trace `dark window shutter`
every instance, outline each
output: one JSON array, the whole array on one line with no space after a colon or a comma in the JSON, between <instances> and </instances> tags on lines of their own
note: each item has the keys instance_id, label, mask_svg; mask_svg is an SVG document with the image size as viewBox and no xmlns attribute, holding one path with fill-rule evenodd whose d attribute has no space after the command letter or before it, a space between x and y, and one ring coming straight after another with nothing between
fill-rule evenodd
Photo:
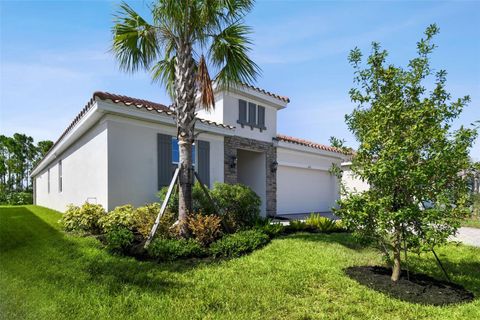
<instances>
[{"instance_id":1,"label":"dark window shutter","mask_svg":"<svg viewBox=\"0 0 480 320\"><path fill-rule=\"evenodd\" d=\"M197 141L196 144L197 144L198 160L197 168L197 172L202 183L210 187L210 143L207 141Z\"/></svg>"},{"instance_id":2,"label":"dark window shutter","mask_svg":"<svg viewBox=\"0 0 480 320\"><path fill-rule=\"evenodd\" d=\"M239 102L239 116L238 123L243 125L247 123L247 102L243 100L240 99Z\"/></svg>"},{"instance_id":3,"label":"dark window shutter","mask_svg":"<svg viewBox=\"0 0 480 320\"><path fill-rule=\"evenodd\" d=\"M258 106L258 125L260 129L266 129L265 124L265 107L261 106Z\"/></svg>"},{"instance_id":4,"label":"dark window shutter","mask_svg":"<svg viewBox=\"0 0 480 320\"><path fill-rule=\"evenodd\" d=\"M256 104L252 103L249 103L249 119L248 124L252 126L255 126L256 124Z\"/></svg>"},{"instance_id":5,"label":"dark window shutter","mask_svg":"<svg viewBox=\"0 0 480 320\"><path fill-rule=\"evenodd\" d=\"M172 138L170 135L158 134L157 137L157 143L158 165L158 187L159 189L165 186L169 186L172 176L172 150L171 146L172 142Z\"/></svg>"}]
</instances>

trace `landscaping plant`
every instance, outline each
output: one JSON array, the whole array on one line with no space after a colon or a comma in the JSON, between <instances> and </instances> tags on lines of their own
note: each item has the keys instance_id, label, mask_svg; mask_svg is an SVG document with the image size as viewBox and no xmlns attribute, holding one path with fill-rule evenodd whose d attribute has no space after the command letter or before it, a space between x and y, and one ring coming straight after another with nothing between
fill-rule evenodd
<instances>
[{"instance_id":1,"label":"landscaping plant","mask_svg":"<svg viewBox=\"0 0 480 320\"><path fill-rule=\"evenodd\" d=\"M113 29L113 42L112 49L123 70L132 72L142 69L151 72L153 81L160 81L165 87L172 98L176 116L177 134L180 158L179 193L178 209L181 235L187 235L186 223L187 215L192 212L192 187L193 181L192 158L192 144L196 138L195 133L196 111L199 106L209 110L215 106L213 80L220 87L227 88L232 85L253 81L258 73L259 68L248 56L250 41L248 37L250 29L244 25L243 18L253 5L253 1L243 0L218 1L198 0L182 1L172 0L158 0L151 7L151 22L144 19L126 3L121 4ZM209 69L217 74L210 78Z\"/></svg>"},{"instance_id":2,"label":"landscaping plant","mask_svg":"<svg viewBox=\"0 0 480 320\"><path fill-rule=\"evenodd\" d=\"M241 231L231 234L226 235L222 238L213 243L210 247L210 254L216 257L237 257L250 252L254 250L267 244L270 240L268 236L264 233L258 230L247 230L245 231Z\"/></svg>"},{"instance_id":3,"label":"landscaping plant","mask_svg":"<svg viewBox=\"0 0 480 320\"><path fill-rule=\"evenodd\" d=\"M187 227L193 238L203 246L205 247L209 245L220 237L222 233L221 226L221 217L214 215L203 215L199 213L193 216L189 216L187 220Z\"/></svg>"},{"instance_id":4,"label":"landscaping plant","mask_svg":"<svg viewBox=\"0 0 480 320\"><path fill-rule=\"evenodd\" d=\"M424 85L434 73L430 63L430 56L436 47L432 40L440 29L435 25L430 25L425 32L425 37L417 43L417 56L411 60L406 68L386 64L387 52L377 43L373 43L371 53L363 68L361 51L357 48L351 51L349 59L355 71L354 79L357 87L350 90L350 99L358 105L346 118L347 126L360 143L352 162L352 171L371 185L369 191L353 195L339 201L340 209L336 211L346 225L362 237L377 240L392 265L391 280L397 282L400 276L402 263L401 252L409 250L431 250L436 246L443 244L456 232L462 218L469 213L469 195L466 181L460 173L469 167L469 150L476 136L476 129L463 127L452 130L452 122L459 117L464 107L471 99L467 96L454 100L446 90L446 70L436 70L431 89Z\"/></svg>"},{"instance_id":5,"label":"landscaping plant","mask_svg":"<svg viewBox=\"0 0 480 320\"><path fill-rule=\"evenodd\" d=\"M152 241L151 245L147 249L149 256L155 259L162 261L172 261L178 259L182 259L196 257L202 257L206 255L204 248L197 242L192 239L173 239L157 238Z\"/></svg>"},{"instance_id":6,"label":"landscaping plant","mask_svg":"<svg viewBox=\"0 0 480 320\"><path fill-rule=\"evenodd\" d=\"M196 182L193 189L193 210L192 214L213 214L220 215L224 222L228 225L228 229L234 231L247 227L252 227L260 217L260 212L261 198L250 188L242 184L229 184L216 182L210 192L211 197L221 211L217 212L212 203L206 196L199 183ZM178 195L172 194L168 203L167 208L176 214L178 211ZM157 195L161 202L165 199L168 187L164 187L159 191Z\"/></svg>"},{"instance_id":7,"label":"landscaping plant","mask_svg":"<svg viewBox=\"0 0 480 320\"><path fill-rule=\"evenodd\" d=\"M261 199L250 187L240 184L215 183L211 193L212 197L219 207L222 208L222 217L231 230L238 230L244 227L252 227L257 219L260 217L260 211Z\"/></svg>"},{"instance_id":8,"label":"landscaping plant","mask_svg":"<svg viewBox=\"0 0 480 320\"><path fill-rule=\"evenodd\" d=\"M97 204L85 203L81 206L68 205L66 212L62 216L60 221L63 226L65 231L70 232L74 232L86 234L100 234L102 230L102 227L99 221L106 216L106 213L102 206Z\"/></svg>"}]
</instances>

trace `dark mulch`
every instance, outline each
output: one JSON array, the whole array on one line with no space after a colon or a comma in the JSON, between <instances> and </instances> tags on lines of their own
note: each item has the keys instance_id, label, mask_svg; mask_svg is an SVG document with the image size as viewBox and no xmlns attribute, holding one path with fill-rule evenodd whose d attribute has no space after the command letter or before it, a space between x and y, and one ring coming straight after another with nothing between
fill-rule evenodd
<instances>
[{"instance_id":1,"label":"dark mulch","mask_svg":"<svg viewBox=\"0 0 480 320\"><path fill-rule=\"evenodd\" d=\"M423 274L417 274L410 272L410 276L408 280L406 271L402 271L401 277L395 284L390 280L391 273L391 269L377 266L357 266L345 269L346 274L358 282L370 288L401 300L414 303L439 306L452 304L469 302L474 299L474 295L459 285L439 280Z\"/></svg>"}]
</instances>

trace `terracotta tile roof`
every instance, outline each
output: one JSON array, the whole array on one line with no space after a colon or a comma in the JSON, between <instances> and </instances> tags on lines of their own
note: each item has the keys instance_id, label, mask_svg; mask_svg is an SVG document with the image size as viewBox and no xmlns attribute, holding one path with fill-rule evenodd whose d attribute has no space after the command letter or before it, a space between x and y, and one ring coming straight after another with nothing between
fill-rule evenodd
<instances>
[{"instance_id":1,"label":"terracotta tile roof","mask_svg":"<svg viewBox=\"0 0 480 320\"><path fill-rule=\"evenodd\" d=\"M93 95L94 99L96 97L104 101L109 100L116 104L123 104L127 106L134 106L139 109L145 108L146 110L159 113L164 113L168 115L174 116L175 112L173 108L147 100L139 99L121 95L113 94L105 92L95 92ZM234 126L227 125L204 119L198 118L196 119L202 123L228 129L234 129Z\"/></svg>"},{"instance_id":2,"label":"terracotta tile roof","mask_svg":"<svg viewBox=\"0 0 480 320\"><path fill-rule=\"evenodd\" d=\"M242 83L242 85L249 88L259 92L281 100L288 103L290 102L290 99L288 97L277 95L279 94L272 93L263 89L260 88L246 83Z\"/></svg>"},{"instance_id":3,"label":"terracotta tile roof","mask_svg":"<svg viewBox=\"0 0 480 320\"><path fill-rule=\"evenodd\" d=\"M322 150L339 153L345 154L349 154L349 153L334 147L321 144L309 141L303 139L295 138L290 136L282 135L278 134L276 138L278 141L282 141L309 147Z\"/></svg>"},{"instance_id":4,"label":"terracotta tile roof","mask_svg":"<svg viewBox=\"0 0 480 320\"><path fill-rule=\"evenodd\" d=\"M93 93L93 98L97 97L101 100L110 100L115 103L122 103L128 106L134 105L139 108L145 108L150 111L156 111L169 113L169 112L173 114L173 110L166 106L165 105L141 99L134 98L122 95L112 94L113 93L103 92L98 91Z\"/></svg>"},{"instance_id":5,"label":"terracotta tile roof","mask_svg":"<svg viewBox=\"0 0 480 320\"><path fill-rule=\"evenodd\" d=\"M77 115L69 125L62 133L42 159L33 169L35 169L40 163L54 148L75 126L92 107L97 99L104 101L109 100L116 104L123 104L127 106L134 106L139 109L144 108L149 111L168 114L167 115L175 116L175 112L170 108L165 105L146 100L134 98L126 96L114 94L106 92L97 91L93 93L92 97ZM196 119L202 123L228 129L234 129L235 127L214 122L209 120L197 118Z\"/></svg>"}]
</instances>

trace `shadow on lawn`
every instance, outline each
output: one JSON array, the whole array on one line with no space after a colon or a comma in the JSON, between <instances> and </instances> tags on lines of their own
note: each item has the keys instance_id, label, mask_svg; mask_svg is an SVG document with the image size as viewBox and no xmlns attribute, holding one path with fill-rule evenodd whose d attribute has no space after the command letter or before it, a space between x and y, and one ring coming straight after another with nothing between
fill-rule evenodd
<instances>
[{"instance_id":1,"label":"shadow on lawn","mask_svg":"<svg viewBox=\"0 0 480 320\"><path fill-rule=\"evenodd\" d=\"M441 261L453 282L462 285L473 293L477 299L480 297L480 262L471 260L464 258L460 260L450 259L444 255L440 254ZM341 233L321 234L297 233L288 236L285 238L298 239L305 241L323 243L339 244L351 250L360 250L374 247L367 244L362 244L356 241L353 236L347 233ZM429 275L441 280L446 278L443 273L431 252L426 252L420 256L410 253L408 263L410 270Z\"/></svg>"},{"instance_id":2,"label":"shadow on lawn","mask_svg":"<svg viewBox=\"0 0 480 320\"><path fill-rule=\"evenodd\" d=\"M473 293L477 299L480 297L480 262L471 261L466 259L463 259L459 261L454 261L444 257L439 257L447 273L454 283L457 283L462 285ZM430 275L438 279L446 280L446 277L436 262L436 261L432 254L426 253L426 256L419 257L412 255L409 259L409 264L412 270Z\"/></svg>"},{"instance_id":3,"label":"shadow on lawn","mask_svg":"<svg viewBox=\"0 0 480 320\"><path fill-rule=\"evenodd\" d=\"M205 262L187 262L157 263L137 260L133 258L108 253L97 240L79 237L66 234L43 219L26 207L13 207L11 208L1 208L0 217L0 238L1 258L6 263L31 265L32 267L43 266L38 272L38 281L45 281L62 289L66 287L85 287L85 278L94 285L107 287L109 292L117 293L129 286L137 287L143 291L164 292L185 285L178 278L178 273L185 273Z\"/></svg>"}]
</instances>

